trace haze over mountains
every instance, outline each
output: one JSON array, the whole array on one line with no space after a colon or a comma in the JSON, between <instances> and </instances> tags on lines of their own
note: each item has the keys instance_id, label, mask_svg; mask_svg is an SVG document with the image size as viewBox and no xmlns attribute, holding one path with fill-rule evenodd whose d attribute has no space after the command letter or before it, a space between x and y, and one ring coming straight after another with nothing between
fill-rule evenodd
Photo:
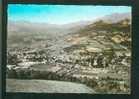
<instances>
[{"instance_id":1,"label":"haze over mountains","mask_svg":"<svg viewBox=\"0 0 139 99\"><path fill-rule=\"evenodd\" d=\"M97 21L99 20L103 20L105 22L115 23L121 20L126 19L126 18L131 19L131 13L115 13L110 15L104 16L102 17L94 20L84 21L77 22L64 24L60 25L56 24L44 23L35 23L24 21L13 21L9 20L8 23L8 31L9 35L14 33L18 34L17 33L44 33L44 32L49 34L50 33L58 33L57 36L58 34L61 35L59 34L71 33L75 32L80 29L87 25L92 24Z\"/></svg>"}]
</instances>

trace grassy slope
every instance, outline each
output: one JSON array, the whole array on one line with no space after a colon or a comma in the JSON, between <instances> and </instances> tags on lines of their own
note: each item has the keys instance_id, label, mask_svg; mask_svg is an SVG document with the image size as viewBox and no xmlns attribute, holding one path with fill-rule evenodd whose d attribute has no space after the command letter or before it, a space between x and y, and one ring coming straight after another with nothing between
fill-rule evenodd
<instances>
[{"instance_id":1,"label":"grassy slope","mask_svg":"<svg viewBox=\"0 0 139 99\"><path fill-rule=\"evenodd\" d=\"M60 81L44 80L24 80L10 79L5 80L7 81L6 88L7 92L26 92L41 93L95 93L93 92L95 91L90 88L82 84L73 83L69 82Z\"/></svg>"}]
</instances>

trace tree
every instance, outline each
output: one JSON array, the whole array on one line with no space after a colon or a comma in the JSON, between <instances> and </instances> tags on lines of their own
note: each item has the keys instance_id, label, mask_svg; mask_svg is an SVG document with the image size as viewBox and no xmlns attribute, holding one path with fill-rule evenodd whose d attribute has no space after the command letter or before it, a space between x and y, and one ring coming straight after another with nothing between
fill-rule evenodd
<instances>
[{"instance_id":1,"label":"tree","mask_svg":"<svg viewBox=\"0 0 139 99\"><path fill-rule=\"evenodd\" d=\"M8 53L7 60L7 64L13 65L17 65L20 61L17 56L16 54L12 54Z\"/></svg>"}]
</instances>

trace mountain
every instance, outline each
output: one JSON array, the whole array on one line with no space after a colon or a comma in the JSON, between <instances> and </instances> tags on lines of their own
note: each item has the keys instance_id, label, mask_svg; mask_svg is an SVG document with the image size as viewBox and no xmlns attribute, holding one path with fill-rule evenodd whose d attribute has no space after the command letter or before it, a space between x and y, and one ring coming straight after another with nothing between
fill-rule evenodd
<instances>
[{"instance_id":1,"label":"mountain","mask_svg":"<svg viewBox=\"0 0 139 99\"><path fill-rule=\"evenodd\" d=\"M96 31L109 31L107 32L114 31L130 31L130 25L126 25L126 26L121 24L123 20L128 19L129 23L131 24L131 14L129 13L113 13L115 14L108 15L98 19L94 20L86 21L82 21L71 23L66 24L62 25L45 23L36 23L24 21L8 21L8 41L9 45L12 45L16 43L17 46L19 42L20 43L22 43L19 45L29 45L31 44L32 46L36 44L40 45L40 41L42 45L42 43L51 43L48 45L52 45L58 43L57 47L61 45L59 44L67 44L67 40L65 43L65 39L68 39L76 35L87 37L85 36L87 35L91 37L97 35ZM123 24L125 22L124 20ZM119 22L121 23L118 23Z\"/></svg>"},{"instance_id":2,"label":"mountain","mask_svg":"<svg viewBox=\"0 0 139 99\"><path fill-rule=\"evenodd\" d=\"M109 18L109 20L115 19L108 17L113 16L120 17L121 15L121 14L112 14L114 15L106 16L106 17L96 21L91 24L90 24L86 26L80 30L73 34L72 33L70 38L69 36L68 42L69 42L73 44L72 46L65 49L68 52L80 51L78 50L82 51L81 52L86 49L86 50L91 51L98 52L96 51L100 52L106 49L121 50L129 50L131 47L131 16L130 18L127 14L123 14L122 15L126 15L117 20L109 22L105 19Z\"/></svg>"},{"instance_id":3,"label":"mountain","mask_svg":"<svg viewBox=\"0 0 139 99\"><path fill-rule=\"evenodd\" d=\"M8 34L10 35L14 33L15 34L19 33L22 34L22 33L27 34L25 33L30 34L30 33L37 34L35 33L52 34L57 35L71 33L76 32L76 31L81 29L90 24L94 24L93 23L98 21L99 20L103 20L105 22L111 23L115 23L122 20L127 18L131 20L131 14L129 13L115 13L113 14L104 16L104 17L99 18L95 20L86 21L82 21L71 23L66 24L62 25L55 24L45 23L39 23L23 21L10 21L9 19L8 24Z\"/></svg>"},{"instance_id":4,"label":"mountain","mask_svg":"<svg viewBox=\"0 0 139 99\"><path fill-rule=\"evenodd\" d=\"M79 29L79 28L84 27L84 26L89 24L89 22L82 22L84 21L72 23L61 25L56 24L44 23L39 23L23 21L8 21L8 31L9 35L15 33L15 34L20 33L20 34L25 33L31 33L35 34L37 33L52 34L58 34L56 35L62 34L74 32Z\"/></svg>"},{"instance_id":5,"label":"mountain","mask_svg":"<svg viewBox=\"0 0 139 99\"><path fill-rule=\"evenodd\" d=\"M111 23L116 23L122 20L127 19L131 20L131 15L132 17L131 13L112 13L114 14L104 16L100 18L97 19L97 22L99 20L103 20L104 22Z\"/></svg>"}]
</instances>

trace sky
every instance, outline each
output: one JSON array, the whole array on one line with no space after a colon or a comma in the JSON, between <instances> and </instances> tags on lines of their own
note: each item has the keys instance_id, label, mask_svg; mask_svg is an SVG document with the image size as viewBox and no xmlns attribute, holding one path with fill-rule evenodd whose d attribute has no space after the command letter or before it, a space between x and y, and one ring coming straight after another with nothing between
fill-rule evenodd
<instances>
[{"instance_id":1,"label":"sky","mask_svg":"<svg viewBox=\"0 0 139 99\"><path fill-rule=\"evenodd\" d=\"M90 21L103 16L108 15L115 13L125 13L130 12L131 14L131 7L125 6L94 6L76 5L34 5L28 4L30 5L16 4L9 4L8 7L8 20L15 21L21 21L36 22L43 23L60 24L64 24L76 22L81 21Z\"/></svg>"}]
</instances>

